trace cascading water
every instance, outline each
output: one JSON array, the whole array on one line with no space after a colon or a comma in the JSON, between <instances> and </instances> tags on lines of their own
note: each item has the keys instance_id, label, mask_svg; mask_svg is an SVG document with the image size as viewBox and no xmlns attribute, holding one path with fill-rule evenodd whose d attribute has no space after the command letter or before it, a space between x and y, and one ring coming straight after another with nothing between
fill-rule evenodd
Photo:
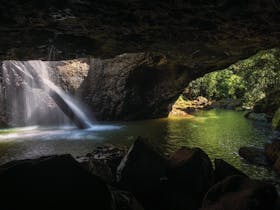
<instances>
[{"instance_id":1,"label":"cascading water","mask_svg":"<svg viewBox=\"0 0 280 210\"><path fill-rule=\"evenodd\" d=\"M50 80L47 62L40 61L4 61L2 64L2 78L4 86L5 97L7 102L6 104L5 111L7 113L9 124L17 126L23 126L51 124L51 125L58 124L63 125L68 124L72 121L80 128L88 128L92 127L91 121L84 112L83 112L74 98L67 94Z\"/></svg>"}]
</instances>

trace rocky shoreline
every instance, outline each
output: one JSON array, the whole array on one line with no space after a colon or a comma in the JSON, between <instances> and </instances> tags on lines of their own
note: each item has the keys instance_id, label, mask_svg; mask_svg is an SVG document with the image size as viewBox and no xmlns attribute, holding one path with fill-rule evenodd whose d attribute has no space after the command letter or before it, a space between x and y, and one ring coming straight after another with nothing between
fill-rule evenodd
<instances>
[{"instance_id":1,"label":"rocky shoreline","mask_svg":"<svg viewBox=\"0 0 280 210\"><path fill-rule=\"evenodd\" d=\"M63 209L134 210L152 209L167 210L195 209L206 210L214 209L219 210L225 209L229 210L233 209L246 210L252 209L256 210L267 209L276 210L280 208L280 198L275 187L270 182L250 179L247 175L220 159L214 160L214 166L206 153L198 148L192 148L182 147L169 157L165 157L155 151L140 136L128 150L116 148L112 146L97 147L93 152L88 154L84 157L79 157L76 161L71 155L58 155L29 160L14 161L0 166L1 206L5 209L38 209L37 201L41 203L39 209L48 209L56 207ZM10 202L11 197L14 202Z\"/></svg>"}]
</instances>

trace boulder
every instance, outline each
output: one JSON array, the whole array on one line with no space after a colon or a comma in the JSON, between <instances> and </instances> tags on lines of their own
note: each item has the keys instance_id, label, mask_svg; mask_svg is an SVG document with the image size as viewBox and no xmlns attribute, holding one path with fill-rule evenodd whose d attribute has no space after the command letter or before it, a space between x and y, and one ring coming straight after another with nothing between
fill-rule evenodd
<instances>
[{"instance_id":1,"label":"boulder","mask_svg":"<svg viewBox=\"0 0 280 210\"><path fill-rule=\"evenodd\" d=\"M266 144L265 147L265 154L272 163L274 163L278 158L279 156L280 158L280 141L274 141L274 142Z\"/></svg>"},{"instance_id":2,"label":"boulder","mask_svg":"<svg viewBox=\"0 0 280 210\"><path fill-rule=\"evenodd\" d=\"M159 185L161 178L165 176L166 170L166 160L160 155L156 152L147 144L143 138L139 137L130 148L128 152L121 162L117 169L117 178L118 186L131 192L135 194L135 195L149 193L153 189Z\"/></svg>"},{"instance_id":3,"label":"boulder","mask_svg":"<svg viewBox=\"0 0 280 210\"><path fill-rule=\"evenodd\" d=\"M252 164L266 166L270 165L269 164L269 163L266 156L265 157L265 153L263 149L254 147L241 147L238 152L239 152L239 155L245 159L247 161Z\"/></svg>"},{"instance_id":4,"label":"boulder","mask_svg":"<svg viewBox=\"0 0 280 210\"><path fill-rule=\"evenodd\" d=\"M196 191L198 194L203 192L208 189L208 188L212 183L213 174L213 170L211 161L206 153L199 148L191 148L183 147L176 151L169 159L169 167L167 173L167 177L169 181L177 185L181 189L185 191L191 190L192 192Z\"/></svg>"},{"instance_id":5,"label":"boulder","mask_svg":"<svg viewBox=\"0 0 280 210\"><path fill-rule=\"evenodd\" d=\"M214 162L215 167L214 172L214 182L216 183L223 180L228 177L230 176L237 175L243 176L245 177L249 177L241 171L237 169L222 159L215 159Z\"/></svg>"},{"instance_id":6,"label":"boulder","mask_svg":"<svg viewBox=\"0 0 280 210\"><path fill-rule=\"evenodd\" d=\"M258 210L273 209L276 204L278 196L277 192L274 186L265 182L256 180L252 180L243 176L236 175L227 178L210 188L203 200L201 210L238 210Z\"/></svg>"},{"instance_id":7,"label":"boulder","mask_svg":"<svg viewBox=\"0 0 280 210\"><path fill-rule=\"evenodd\" d=\"M6 209L74 209L87 209L90 205L95 209L109 210L113 209L113 203L112 196L106 184L99 178L91 174L87 171L80 167L79 163L74 160L71 155L61 155L57 156L50 156L37 159L29 160L14 161L1 166L0 169L0 180L1 208Z\"/></svg>"},{"instance_id":8,"label":"boulder","mask_svg":"<svg viewBox=\"0 0 280 210\"><path fill-rule=\"evenodd\" d=\"M169 202L165 202L170 206L166 209L184 209L188 206L188 209L196 209L198 208L203 197L206 192L211 185L213 180L213 171L212 164L208 156L201 149L197 148L191 148L183 147L176 151L169 159L169 167L167 173L167 177L168 195L166 199Z\"/></svg>"}]
</instances>

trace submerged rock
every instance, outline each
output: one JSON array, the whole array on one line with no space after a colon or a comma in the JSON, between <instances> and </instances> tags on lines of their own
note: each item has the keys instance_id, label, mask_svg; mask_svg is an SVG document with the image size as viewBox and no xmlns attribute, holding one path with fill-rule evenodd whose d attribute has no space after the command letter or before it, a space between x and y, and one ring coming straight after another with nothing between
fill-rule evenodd
<instances>
[{"instance_id":1,"label":"submerged rock","mask_svg":"<svg viewBox=\"0 0 280 210\"><path fill-rule=\"evenodd\" d=\"M203 200L202 206L201 210L238 210L258 210L273 209L276 204L278 196L277 192L274 186L262 181L252 180L243 176L237 176L232 176L227 178L213 186L207 193Z\"/></svg>"},{"instance_id":2,"label":"submerged rock","mask_svg":"<svg viewBox=\"0 0 280 210\"><path fill-rule=\"evenodd\" d=\"M242 101L239 99L220 99L222 100L215 101L211 104L211 108L230 109L230 110L232 109L236 109L242 106Z\"/></svg>"},{"instance_id":3,"label":"submerged rock","mask_svg":"<svg viewBox=\"0 0 280 210\"><path fill-rule=\"evenodd\" d=\"M245 114L245 118L246 117L249 119L262 122L268 122L268 116L264 113L259 113L249 112Z\"/></svg>"},{"instance_id":4,"label":"submerged rock","mask_svg":"<svg viewBox=\"0 0 280 210\"><path fill-rule=\"evenodd\" d=\"M91 205L94 209L107 210L113 210L113 202L111 193L105 183L99 178L91 174L87 171L80 167L79 163L74 160L70 155L61 155L55 156L43 157L38 159L30 160L13 161L0 167L0 182L1 204L1 208L6 209L61 209L86 209ZM42 204L38 207L38 203Z\"/></svg>"},{"instance_id":5,"label":"submerged rock","mask_svg":"<svg viewBox=\"0 0 280 210\"><path fill-rule=\"evenodd\" d=\"M265 155L265 151L263 149L254 147L241 147L238 152L240 156L244 158L247 161L252 164L266 166L270 165L269 164L269 163L266 156Z\"/></svg>"}]
</instances>

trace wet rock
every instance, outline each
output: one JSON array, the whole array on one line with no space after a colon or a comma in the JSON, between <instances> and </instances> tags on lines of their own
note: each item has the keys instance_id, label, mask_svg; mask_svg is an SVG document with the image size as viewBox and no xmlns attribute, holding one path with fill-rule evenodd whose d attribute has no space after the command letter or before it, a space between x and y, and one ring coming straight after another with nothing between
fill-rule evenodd
<instances>
[{"instance_id":1,"label":"wet rock","mask_svg":"<svg viewBox=\"0 0 280 210\"><path fill-rule=\"evenodd\" d=\"M268 122L268 116L264 113L258 113L250 112L246 114L245 117L247 117L249 119L262 122Z\"/></svg>"},{"instance_id":2,"label":"wet rock","mask_svg":"<svg viewBox=\"0 0 280 210\"><path fill-rule=\"evenodd\" d=\"M197 148L191 148L183 147L176 151L169 159L169 167L167 173L168 184L170 193L169 196L172 202L170 202L170 209L184 209L186 206L190 209L194 209L198 208L203 197L206 192L211 185L213 181L213 171L212 164L208 156L201 149ZM178 198L174 198L175 195ZM175 193L172 195L170 194Z\"/></svg>"},{"instance_id":3,"label":"wet rock","mask_svg":"<svg viewBox=\"0 0 280 210\"><path fill-rule=\"evenodd\" d=\"M228 177L230 176L237 175L247 177L249 177L241 171L237 169L222 159L215 159L214 162L215 166L214 173L214 182L216 183L223 180Z\"/></svg>"},{"instance_id":4,"label":"wet rock","mask_svg":"<svg viewBox=\"0 0 280 210\"><path fill-rule=\"evenodd\" d=\"M239 155L245 159L247 161L252 164L266 166L270 165L265 154L264 150L260 148L252 147L241 147L239 150Z\"/></svg>"},{"instance_id":5,"label":"wet rock","mask_svg":"<svg viewBox=\"0 0 280 210\"><path fill-rule=\"evenodd\" d=\"M160 155L156 152L147 144L143 138L139 137L130 148L128 152L122 160L117 170L117 177L118 185L125 189L126 189L136 194L144 192L148 192L160 183L160 179L165 176L166 168L166 160Z\"/></svg>"},{"instance_id":6,"label":"wet rock","mask_svg":"<svg viewBox=\"0 0 280 210\"><path fill-rule=\"evenodd\" d=\"M91 174L85 170L69 155L61 155L55 156L44 157L37 159L30 160L14 161L1 166L0 169L0 180L1 208L6 209L38 209L38 203L40 203L40 209L54 209L58 208L63 209L87 209L89 205L96 209L109 210L113 209L113 202L111 194L106 184L99 178ZM12 197L13 202L10 202Z\"/></svg>"},{"instance_id":7,"label":"wet rock","mask_svg":"<svg viewBox=\"0 0 280 210\"><path fill-rule=\"evenodd\" d=\"M237 210L256 210L273 209L276 204L278 196L277 192L274 186L262 181L252 180L243 176L231 176L218 183L211 188L207 193L203 200L202 206L201 210Z\"/></svg>"},{"instance_id":8,"label":"wet rock","mask_svg":"<svg viewBox=\"0 0 280 210\"><path fill-rule=\"evenodd\" d=\"M279 141L275 141L271 143L265 145L265 154L272 163L274 163L280 156L280 141L278 142Z\"/></svg>"}]
</instances>

